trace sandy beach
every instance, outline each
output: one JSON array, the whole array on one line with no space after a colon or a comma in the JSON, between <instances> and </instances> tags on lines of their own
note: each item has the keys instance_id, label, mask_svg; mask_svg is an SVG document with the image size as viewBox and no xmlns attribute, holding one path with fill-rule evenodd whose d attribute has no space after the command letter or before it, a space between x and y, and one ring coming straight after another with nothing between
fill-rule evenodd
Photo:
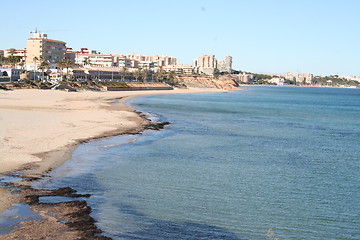
<instances>
[{"instance_id":1,"label":"sandy beach","mask_svg":"<svg viewBox=\"0 0 360 240\"><path fill-rule=\"evenodd\" d=\"M0 165L0 175L22 169L29 168L28 174L39 177L43 173L59 166L65 161L71 158L71 153L79 143L98 138L124 134L141 129L146 120L124 103L126 99L137 96L165 94L185 94L224 91L217 89L198 89L180 89L160 91L137 91L115 92L93 92L89 91L77 92L71 92L47 90L31 90L0 91ZM6 191L0 190L0 212L9 207L14 200ZM120 99L117 103L110 104L115 99Z\"/></svg>"}]
</instances>

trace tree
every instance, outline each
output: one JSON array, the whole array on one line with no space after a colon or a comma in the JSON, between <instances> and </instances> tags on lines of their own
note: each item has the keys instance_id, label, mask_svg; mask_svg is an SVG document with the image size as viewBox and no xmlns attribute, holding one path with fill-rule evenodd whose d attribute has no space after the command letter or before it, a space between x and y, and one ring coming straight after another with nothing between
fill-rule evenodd
<instances>
[{"instance_id":1,"label":"tree","mask_svg":"<svg viewBox=\"0 0 360 240\"><path fill-rule=\"evenodd\" d=\"M125 79L126 73L127 75L128 69L125 67L123 67L120 72L122 81L126 80Z\"/></svg>"},{"instance_id":2,"label":"tree","mask_svg":"<svg viewBox=\"0 0 360 240\"><path fill-rule=\"evenodd\" d=\"M14 48L10 48L12 49L9 49L9 52L10 56L6 57L5 56L3 60L1 61L5 64L11 65L9 66L14 67L17 65L17 64L21 62L21 56L13 56L16 54L16 50Z\"/></svg>"},{"instance_id":3,"label":"tree","mask_svg":"<svg viewBox=\"0 0 360 240\"><path fill-rule=\"evenodd\" d=\"M137 70L133 72L133 75L136 80L137 82L139 78L140 78L141 74L141 73L140 69L137 69Z\"/></svg>"},{"instance_id":4,"label":"tree","mask_svg":"<svg viewBox=\"0 0 360 240\"><path fill-rule=\"evenodd\" d=\"M34 65L35 66L34 69L35 71L37 66L37 61L39 61L39 58L35 56L33 59Z\"/></svg>"},{"instance_id":5,"label":"tree","mask_svg":"<svg viewBox=\"0 0 360 240\"><path fill-rule=\"evenodd\" d=\"M36 67L37 63L37 60L38 62L39 58L35 56L33 59L33 61Z\"/></svg>"},{"instance_id":6,"label":"tree","mask_svg":"<svg viewBox=\"0 0 360 240\"><path fill-rule=\"evenodd\" d=\"M46 70L48 69L50 65L49 62L45 61L42 57L42 60L39 66L39 69L43 70L42 71L42 80L44 80L44 74L45 70Z\"/></svg>"},{"instance_id":7,"label":"tree","mask_svg":"<svg viewBox=\"0 0 360 240\"><path fill-rule=\"evenodd\" d=\"M61 60L55 64L59 67L61 74L61 82L63 79L63 69L65 68L63 60Z\"/></svg>"},{"instance_id":8,"label":"tree","mask_svg":"<svg viewBox=\"0 0 360 240\"><path fill-rule=\"evenodd\" d=\"M72 65L71 60L69 59L63 59L64 60L60 60L58 63L57 61L57 65L61 70L61 77L62 79L60 80L63 80L63 70L65 67L66 71L66 78L68 78L68 70Z\"/></svg>"},{"instance_id":9,"label":"tree","mask_svg":"<svg viewBox=\"0 0 360 240\"><path fill-rule=\"evenodd\" d=\"M162 66L160 66L158 70L159 71L154 72L154 74L153 75L156 82L161 82L164 78L165 74Z\"/></svg>"},{"instance_id":10,"label":"tree","mask_svg":"<svg viewBox=\"0 0 360 240\"><path fill-rule=\"evenodd\" d=\"M9 50L10 56L15 56L13 55L17 52L16 51L14 48L10 48Z\"/></svg>"},{"instance_id":11,"label":"tree","mask_svg":"<svg viewBox=\"0 0 360 240\"><path fill-rule=\"evenodd\" d=\"M25 62L23 61L22 60L19 64L19 65L21 68L21 70L24 70Z\"/></svg>"},{"instance_id":12,"label":"tree","mask_svg":"<svg viewBox=\"0 0 360 240\"><path fill-rule=\"evenodd\" d=\"M176 85L175 78L175 72L173 71L169 71L171 72L168 72L166 78L166 82L170 85L174 85L172 86Z\"/></svg>"},{"instance_id":13,"label":"tree","mask_svg":"<svg viewBox=\"0 0 360 240\"><path fill-rule=\"evenodd\" d=\"M84 58L83 63L83 65L90 65L91 63L91 59L89 57L85 57L87 58Z\"/></svg>"},{"instance_id":14,"label":"tree","mask_svg":"<svg viewBox=\"0 0 360 240\"><path fill-rule=\"evenodd\" d=\"M218 79L221 74L219 70L217 69L215 69L213 75L215 79Z\"/></svg>"},{"instance_id":15,"label":"tree","mask_svg":"<svg viewBox=\"0 0 360 240\"><path fill-rule=\"evenodd\" d=\"M143 82L147 82L148 77L148 73L149 71L147 67L145 66L143 70L142 69L141 73L140 77L141 75L141 79Z\"/></svg>"}]
</instances>

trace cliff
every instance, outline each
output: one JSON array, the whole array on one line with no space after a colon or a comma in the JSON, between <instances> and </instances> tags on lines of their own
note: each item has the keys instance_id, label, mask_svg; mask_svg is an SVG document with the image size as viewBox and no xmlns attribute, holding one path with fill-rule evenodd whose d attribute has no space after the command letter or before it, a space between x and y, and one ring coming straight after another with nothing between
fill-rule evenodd
<instances>
[{"instance_id":1,"label":"cliff","mask_svg":"<svg viewBox=\"0 0 360 240\"><path fill-rule=\"evenodd\" d=\"M231 76L232 75L228 75L220 76L217 80L213 77L209 76L198 76L195 75L191 76L177 76L176 79L181 85L185 85L187 87L208 88L229 89L234 89L238 87L239 86L237 82L236 83L236 78Z\"/></svg>"}]
</instances>

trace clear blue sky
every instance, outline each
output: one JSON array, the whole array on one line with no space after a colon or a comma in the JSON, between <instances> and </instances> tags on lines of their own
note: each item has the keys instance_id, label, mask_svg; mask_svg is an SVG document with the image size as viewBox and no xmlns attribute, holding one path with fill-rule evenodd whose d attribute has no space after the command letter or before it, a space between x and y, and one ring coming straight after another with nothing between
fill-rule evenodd
<instances>
[{"instance_id":1,"label":"clear blue sky","mask_svg":"<svg viewBox=\"0 0 360 240\"><path fill-rule=\"evenodd\" d=\"M84 47L106 53L130 53L135 52L147 55L167 55L177 57L180 63L191 64L192 60L203 54L215 54L219 60L228 55L233 56L233 68L248 71L262 73L309 72L318 75L360 75L360 0L140 0L134 1L124 0L62 0L53 5L49 0L2 0L0 6L2 23L0 37L0 49L17 48L26 48L26 39L31 36L29 32L36 29L47 32L50 38L67 42L67 46L76 49Z\"/></svg>"}]
</instances>

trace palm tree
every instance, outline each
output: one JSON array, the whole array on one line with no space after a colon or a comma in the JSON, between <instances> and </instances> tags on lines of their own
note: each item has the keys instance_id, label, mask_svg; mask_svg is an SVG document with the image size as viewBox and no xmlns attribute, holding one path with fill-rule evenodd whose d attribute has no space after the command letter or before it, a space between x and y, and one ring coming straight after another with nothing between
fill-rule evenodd
<instances>
[{"instance_id":1,"label":"palm tree","mask_svg":"<svg viewBox=\"0 0 360 240\"><path fill-rule=\"evenodd\" d=\"M0 67L2 67L5 63L5 58L4 57L0 55Z\"/></svg>"},{"instance_id":2,"label":"palm tree","mask_svg":"<svg viewBox=\"0 0 360 240\"><path fill-rule=\"evenodd\" d=\"M16 52L17 51L13 48L11 48L10 47L9 52L12 57Z\"/></svg>"},{"instance_id":3,"label":"palm tree","mask_svg":"<svg viewBox=\"0 0 360 240\"><path fill-rule=\"evenodd\" d=\"M14 48L10 48L12 49L9 49L9 53L10 55L11 56L7 57L7 62L12 66L10 67L14 67L21 61L21 57L19 56L13 56L16 54L16 50Z\"/></svg>"},{"instance_id":4,"label":"palm tree","mask_svg":"<svg viewBox=\"0 0 360 240\"><path fill-rule=\"evenodd\" d=\"M72 66L72 63L70 59L65 59L65 63L66 73L67 79L68 77L69 71L68 73L69 68L73 67Z\"/></svg>"},{"instance_id":5,"label":"palm tree","mask_svg":"<svg viewBox=\"0 0 360 240\"><path fill-rule=\"evenodd\" d=\"M39 58L35 56L33 59L34 65L34 70L35 70L37 66L37 62L39 59Z\"/></svg>"},{"instance_id":6,"label":"palm tree","mask_svg":"<svg viewBox=\"0 0 360 240\"><path fill-rule=\"evenodd\" d=\"M34 65L33 80L35 80L35 73L37 69L37 61L40 59L36 56L34 57L33 58Z\"/></svg>"},{"instance_id":7,"label":"palm tree","mask_svg":"<svg viewBox=\"0 0 360 240\"><path fill-rule=\"evenodd\" d=\"M88 57L86 57L83 61L83 65L90 65L91 63L91 59Z\"/></svg>"},{"instance_id":8,"label":"palm tree","mask_svg":"<svg viewBox=\"0 0 360 240\"><path fill-rule=\"evenodd\" d=\"M25 62L23 61L22 60L19 64L19 65L21 68L21 70L24 70Z\"/></svg>"},{"instance_id":9,"label":"palm tree","mask_svg":"<svg viewBox=\"0 0 360 240\"><path fill-rule=\"evenodd\" d=\"M160 66L158 70L159 71L156 71L153 75L155 79L156 82L159 82L163 80L164 76L164 71L162 66Z\"/></svg>"},{"instance_id":10,"label":"palm tree","mask_svg":"<svg viewBox=\"0 0 360 240\"><path fill-rule=\"evenodd\" d=\"M44 82L44 74L45 70L49 68L50 65L49 62L48 62L43 59L42 60L42 61L39 66L39 69L43 70L42 71L42 79Z\"/></svg>"},{"instance_id":11,"label":"palm tree","mask_svg":"<svg viewBox=\"0 0 360 240\"><path fill-rule=\"evenodd\" d=\"M68 78L68 70L72 65L72 63L70 59L62 59L64 60L60 60L57 64L57 65L60 69L62 74L61 78L62 78L61 80L63 80L63 74L63 69L66 68L66 78Z\"/></svg>"},{"instance_id":12,"label":"palm tree","mask_svg":"<svg viewBox=\"0 0 360 240\"><path fill-rule=\"evenodd\" d=\"M63 79L63 69L65 68L64 63L64 62L65 61L61 60L55 64L59 67L61 74L61 82Z\"/></svg>"},{"instance_id":13,"label":"palm tree","mask_svg":"<svg viewBox=\"0 0 360 240\"><path fill-rule=\"evenodd\" d=\"M129 70L125 67L124 66L120 72L122 81L125 81L125 75L126 75L128 71Z\"/></svg>"}]
</instances>

